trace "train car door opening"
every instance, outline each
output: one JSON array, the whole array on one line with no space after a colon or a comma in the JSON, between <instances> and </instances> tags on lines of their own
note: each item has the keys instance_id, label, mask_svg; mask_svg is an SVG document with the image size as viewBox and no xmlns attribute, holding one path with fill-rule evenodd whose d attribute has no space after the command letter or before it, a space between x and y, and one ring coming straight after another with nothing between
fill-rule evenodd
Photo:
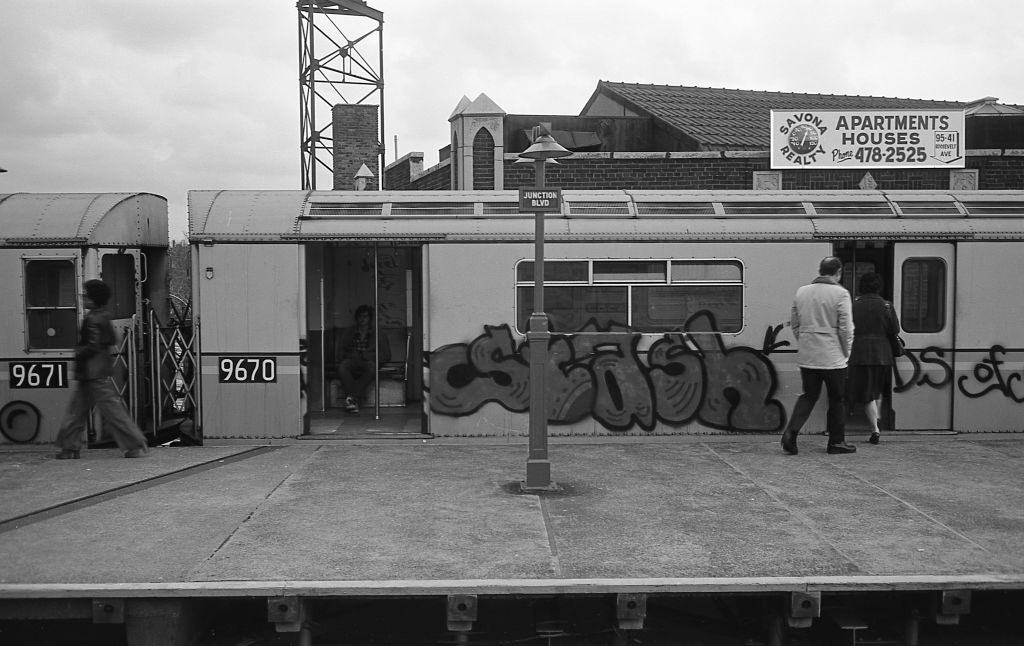
<instances>
[{"instance_id":1,"label":"train car door opening","mask_svg":"<svg viewBox=\"0 0 1024 646\"><path fill-rule=\"evenodd\" d=\"M956 248L953 243L931 242L898 242L894 244L893 265L893 301L899 316L907 351L905 356L898 358L894 378L893 408L895 428L902 430L952 430L954 343L955 335L954 322L954 287L956 272Z\"/></svg>"},{"instance_id":2,"label":"train car door opening","mask_svg":"<svg viewBox=\"0 0 1024 646\"><path fill-rule=\"evenodd\" d=\"M858 285L861 277L867 273L877 273L883 277L882 297L891 301L893 297L894 272L893 265L893 243L879 240L859 240L836 243L834 253L844 262L843 284L854 298L858 295ZM849 430L866 432L871 429L862 406L848 405L848 415L847 426ZM887 394L882 397L880 412L880 426L884 429L892 429L893 410L891 394Z\"/></svg>"},{"instance_id":3,"label":"train car door opening","mask_svg":"<svg viewBox=\"0 0 1024 646\"><path fill-rule=\"evenodd\" d=\"M371 418L379 408L403 408L422 400L421 348L422 328L421 250L417 247L378 243L356 244L333 242L307 246L307 339L309 411L325 413L341 412L345 395L335 373L340 341L346 329L354 324L356 310L365 304L375 310L374 324L378 342L388 348L379 355L377 378L359 398Z\"/></svg>"}]
</instances>

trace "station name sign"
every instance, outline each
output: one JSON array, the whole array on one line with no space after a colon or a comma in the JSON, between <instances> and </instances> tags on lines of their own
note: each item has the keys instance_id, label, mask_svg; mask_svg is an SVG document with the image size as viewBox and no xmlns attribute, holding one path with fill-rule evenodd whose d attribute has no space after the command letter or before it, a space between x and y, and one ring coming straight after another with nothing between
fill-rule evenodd
<instances>
[{"instance_id":1,"label":"station name sign","mask_svg":"<svg viewBox=\"0 0 1024 646\"><path fill-rule=\"evenodd\" d=\"M561 189L557 188L547 188L543 189L533 188L519 188L519 212L524 213L561 212Z\"/></svg>"},{"instance_id":2,"label":"station name sign","mask_svg":"<svg viewBox=\"0 0 1024 646\"><path fill-rule=\"evenodd\" d=\"M771 110L771 169L794 168L963 168L965 164L964 134L965 119L963 110L897 110L875 111L801 110Z\"/></svg>"}]
</instances>

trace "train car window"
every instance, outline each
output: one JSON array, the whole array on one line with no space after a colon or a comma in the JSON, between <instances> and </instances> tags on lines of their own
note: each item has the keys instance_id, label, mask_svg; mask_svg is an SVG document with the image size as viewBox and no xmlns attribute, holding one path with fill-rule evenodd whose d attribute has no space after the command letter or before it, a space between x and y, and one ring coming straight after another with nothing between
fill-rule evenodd
<instances>
[{"instance_id":1,"label":"train car window","mask_svg":"<svg viewBox=\"0 0 1024 646\"><path fill-rule=\"evenodd\" d=\"M135 268L134 259L131 255L123 254L107 254L102 257L101 274L102 279L110 286L112 293L110 301L107 306L108 311L113 319L130 318L135 312Z\"/></svg>"},{"instance_id":2,"label":"train car window","mask_svg":"<svg viewBox=\"0 0 1024 646\"><path fill-rule=\"evenodd\" d=\"M900 320L902 329L907 332L938 332L944 327L946 302L946 264L941 258L908 258L902 265L902 288Z\"/></svg>"},{"instance_id":3,"label":"train car window","mask_svg":"<svg viewBox=\"0 0 1024 646\"><path fill-rule=\"evenodd\" d=\"M69 259L34 259L25 261L24 269L25 283L25 302L27 326L27 345L29 349L67 349L76 346L78 314L75 262Z\"/></svg>"},{"instance_id":4,"label":"train car window","mask_svg":"<svg viewBox=\"0 0 1024 646\"><path fill-rule=\"evenodd\" d=\"M593 266L593 272L594 282L608 283L637 282L657 282L662 283L666 282L666 263L662 261L594 261Z\"/></svg>"},{"instance_id":5,"label":"train car window","mask_svg":"<svg viewBox=\"0 0 1024 646\"><path fill-rule=\"evenodd\" d=\"M578 332L589 322L593 322L601 329L608 329L612 326L628 326L628 286L549 286L545 284L544 295L544 311L548 315L552 331L563 333ZM532 312L533 298L533 287L519 287L517 291L518 305L517 328L524 333L528 328L528 322Z\"/></svg>"},{"instance_id":6,"label":"train car window","mask_svg":"<svg viewBox=\"0 0 1024 646\"><path fill-rule=\"evenodd\" d=\"M589 282L589 265L587 261L544 261L545 283L552 282ZM523 261L518 264L517 271L517 282L532 282L534 278L534 261Z\"/></svg>"},{"instance_id":7,"label":"train car window","mask_svg":"<svg viewBox=\"0 0 1024 646\"><path fill-rule=\"evenodd\" d=\"M742 266L739 261L672 261L671 282L675 283L697 281L719 281L742 282Z\"/></svg>"},{"instance_id":8,"label":"train car window","mask_svg":"<svg viewBox=\"0 0 1024 646\"><path fill-rule=\"evenodd\" d=\"M715 319L718 332L740 332L743 324L743 268L739 260L562 260L545 263L544 311L549 315L552 332L576 333L589 323L601 330L623 327L646 333L659 333L679 330L689 317L703 310L711 312ZM521 261L517 266L517 330L525 333L533 308L533 261Z\"/></svg>"},{"instance_id":9,"label":"train car window","mask_svg":"<svg viewBox=\"0 0 1024 646\"><path fill-rule=\"evenodd\" d=\"M701 311L708 311L714 316L717 332L738 333L742 327L742 285L672 285L668 286L637 286L632 289L632 328L642 332L662 332L681 329L684 322L694 314Z\"/></svg>"}]
</instances>

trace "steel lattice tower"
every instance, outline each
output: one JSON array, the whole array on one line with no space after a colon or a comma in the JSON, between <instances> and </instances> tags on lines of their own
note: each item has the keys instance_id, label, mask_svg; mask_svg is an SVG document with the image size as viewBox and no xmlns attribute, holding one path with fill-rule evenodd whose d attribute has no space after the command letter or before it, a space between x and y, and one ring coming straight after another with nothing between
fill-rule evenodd
<instances>
[{"instance_id":1,"label":"steel lattice tower","mask_svg":"<svg viewBox=\"0 0 1024 646\"><path fill-rule=\"evenodd\" d=\"M299 33L300 135L302 186L303 190L315 190L317 186L317 172L325 169L333 175L332 107L336 104L377 104L379 113L379 160L377 169L371 169L379 179L384 166L383 25L383 13L370 7L363 0L300 0L297 4ZM372 50L376 46L375 61Z\"/></svg>"}]
</instances>

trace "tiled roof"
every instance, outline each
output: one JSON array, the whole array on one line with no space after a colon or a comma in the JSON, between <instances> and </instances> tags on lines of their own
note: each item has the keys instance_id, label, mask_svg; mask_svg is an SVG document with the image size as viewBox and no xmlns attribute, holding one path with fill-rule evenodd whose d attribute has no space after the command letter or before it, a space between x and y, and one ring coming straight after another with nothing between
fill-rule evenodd
<instances>
[{"instance_id":1,"label":"tiled roof","mask_svg":"<svg viewBox=\"0 0 1024 646\"><path fill-rule=\"evenodd\" d=\"M874 109L962 109L968 106L965 102L843 95L808 94L730 89L625 83L601 81L581 115L585 114L598 95L603 93L642 115L650 115L696 140L704 149L766 149L769 145L770 110L815 109L869 110Z\"/></svg>"}]
</instances>

